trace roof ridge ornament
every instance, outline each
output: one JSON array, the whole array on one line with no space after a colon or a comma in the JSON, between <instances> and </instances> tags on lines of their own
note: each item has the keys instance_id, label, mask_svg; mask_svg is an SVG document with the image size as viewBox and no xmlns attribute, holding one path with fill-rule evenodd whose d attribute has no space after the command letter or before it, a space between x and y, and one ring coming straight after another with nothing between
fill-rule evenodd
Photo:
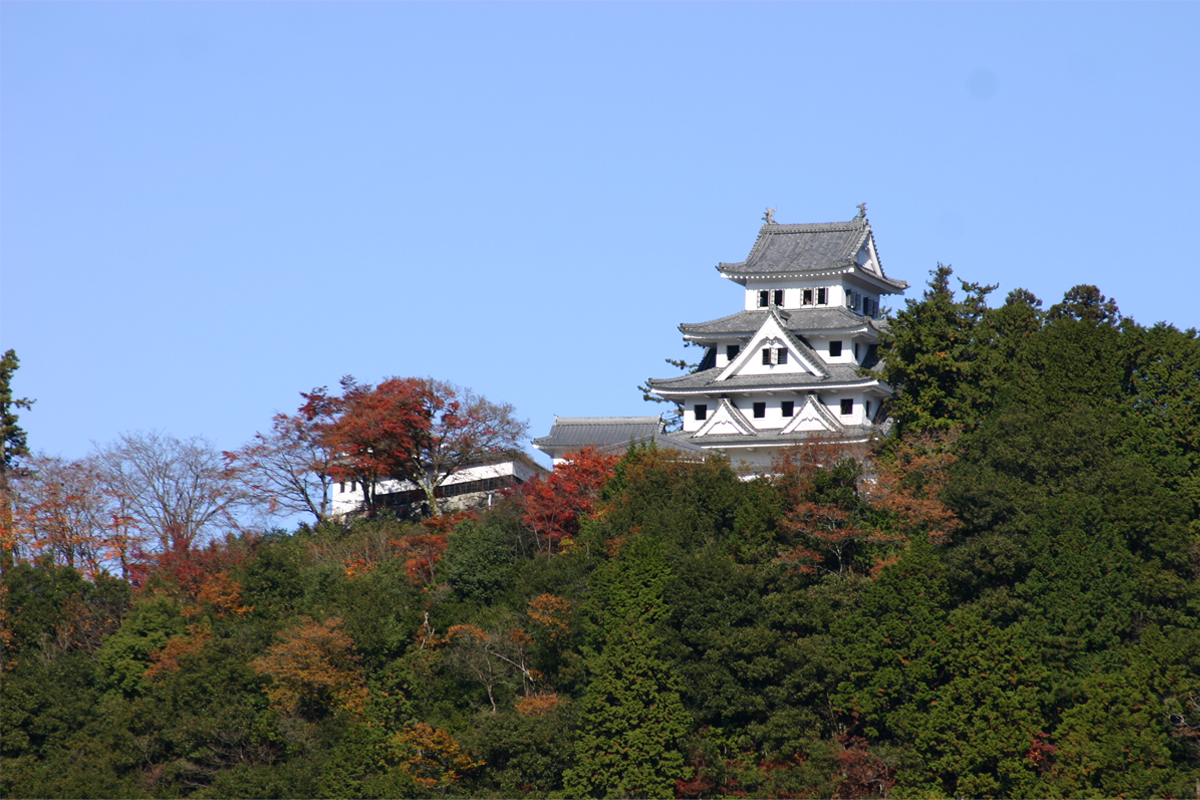
<instances>
[{"instance_id":1,"label":"roof ridge ornament","mask_svg":"<svg viewBox=\"0 0 1200 800\"><path fill-rule=\"evenodd\" d=\"M866 202L858 204L859 214L851 221L858 221L866 219Z\"/></svg>"},{"instance_id":2,"label":"roof ridge ornament","mask_svg":"<svg viewBox=\"0 0 1200 800\"><path fill-rule=\"evenodd\" d=\"M777 224L774 219L774 215L778 209L767 207L762 219L766 225L773 225Z\"/></svg>"}]
</instances>

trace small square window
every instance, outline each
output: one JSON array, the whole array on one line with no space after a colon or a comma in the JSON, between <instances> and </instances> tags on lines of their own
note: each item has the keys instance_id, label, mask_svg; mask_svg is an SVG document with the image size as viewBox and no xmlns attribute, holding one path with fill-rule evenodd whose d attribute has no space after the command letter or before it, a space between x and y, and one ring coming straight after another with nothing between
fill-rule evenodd
<instances>
[{"instance_id":1,"label":"small square window","mask_svg":"<svg viewBox=\"0 0 1200 800\"><path fill-rule=\"evenodd\" d=\"M853 399L842 399L840 402L840 411L842 415L849 415L853 414L853 406L854 402Z\"/></svg>"},{"instance_id":2,"label":"small square window","mask_svg":"<svg viewBox=\"0 0 1200 800\"><path fill-rule=\"evenodd\" d=\"M813 305L813 289L804 289L802 296L802 305Z\"/></svg>"},{"instance_id":3,"label":"small square window","mask_svg":"<svg viewBox=\"0 0 1200 800\"><path fill-rule=\"evenodd\" d=\"M771 348L761 350L762 365L769 365L772 363L771 358Z\"/></svg>"},{"instance_id":4,"label":"small square window","mask_svg":"<svg viewBox=\"0 0 1200 800\"><path fill-rule=\"evenodd\" d=\"M794 416L794 401L783 401L781 404L781 413L783 417L790 417Z\"/></svg>"},{"instance_id":5,"label":"small square window","mask_svg":"<svg viewBox=\"0 0 1200 800\"><path fill-rule=\"evenodd\" d=\"M758 293L758 307L762 308L768 306L769 302L769 291L765 290L760 290Z\"/></svg>"},{"instance_id":6,"label":"small square window","mask_svg":"<svg viewBox=\"0 0 1200 800\"><path fill-rule=\"evenodd\" d=\"M765 416L766 402L755 402L753 405L753 418L764 418Z\"/></svg>"},{"instance_id":7,"label":"small square window","mask_svg":"<svg viewBox=\"0 0 1200 800\"><path fill-rule=\"evenodd\" d=\"M831 358L840 357L842 354L842 341L831 341L829 344L829 354Z\"/></svg>"},{"instance_id":8,"label":"small square window","mask_svg":"<svg viewBox=\"0 0 1200 800\"><path fill-rule=\"evenodd\" d=\"M785 348L780 348L776 350L776 363L782 365L788 363L788 350Z\"/></svg>"},{"instance_id":9,"label":"small square window","mask_svg":"<svg viewBox=\"0 0 1200 800\"><path fill-rule=\"evenodd\" d=\"M817 305L826 305L828 301L828 290L825 288L817 288L817 299L816 301Z\"/></svg>"},{"instance_id":10,"label":"small square window","mask_svg":"<svg viewBox=\"0 0 1200 800\"><path fill-rule=\"evenodd\" d=\"M696 404L694 407L694 416L697 421L704 421L707 417L707 404Z\"/></svg>"},{"instance_id":11,"label":"small square window","mask_svg":"<svg viewBox=\"0 0 1200 800\"><path fill-rule=\"evenodd\" d=\"M784 290L774 290L773 295L774 305L781 307L784 305Z\"/></svg>"},{"instance_id":12,"label":"small square window","mask_svg":"<svg viewBox=\"0 0 1200 800\"><path fill-rule=\"evenodd\" d=\"M738 354L740 350L740 345L726 345L726 354L727 360L732 361Z\"/></svg>"}]
</instances>

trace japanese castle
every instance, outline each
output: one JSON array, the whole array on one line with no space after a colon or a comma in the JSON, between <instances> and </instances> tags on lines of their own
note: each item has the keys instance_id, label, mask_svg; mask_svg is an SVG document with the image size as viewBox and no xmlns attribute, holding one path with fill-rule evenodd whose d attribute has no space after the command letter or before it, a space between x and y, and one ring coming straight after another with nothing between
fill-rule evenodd
<instances>
[{"instance_id":1,"label":"japanese castle","mask_svg":"<svg viewBox=\"0 0 1200 800\"><path fill-rule=\"evenodd\" d=\"M847 222L808 224L778 224L771 208L745 261L717 264L718 273L745 288L742 310L716 320L679 325L685 339L706 349L697 371L680 377L648 380L648 389L682 409L682 431L665 432L665 423L655 418L557 418L551 434L532 443L558 461L571 449L590 444L605 449L628 447L630 430L639 431L662 446L673 446L686 452L717 450L752 467L767 467L779 449L816 437L850 443L867 441L884 423L883 402L893 391L876 374L878 337L887 324L879 315L882 296L902 293L909 284L886 276L863 204L857 217Z\"/></svg>"}]
</instances>

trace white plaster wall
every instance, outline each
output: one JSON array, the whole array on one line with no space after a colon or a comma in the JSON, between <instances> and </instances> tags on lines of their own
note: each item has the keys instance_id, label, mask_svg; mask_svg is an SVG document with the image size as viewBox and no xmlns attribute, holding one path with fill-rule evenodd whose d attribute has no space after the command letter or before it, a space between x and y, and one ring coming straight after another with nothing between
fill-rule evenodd
<instances>
[{"instance_id":1,"label":"white plaster wall","mask_svg":"<svg viewBox=\"0 0 1200 800\"><path fill-rule=\"evenodd\" d=\"M739 401L739 405L745 405L743 412L750 421L757 429L766 430L781 429L790 423L803 406L804 401L802 397L791 395L776 395L774 396L762 396ZM757 402L766 402L765 417L756 419L753 415L753 403ZM793 415L788 417L783 416L781 403L790 399L793 403Z\"/></svg>"},{"instance_id":2,"label":"white plaster wall","mask_svg":"<svg viewBox=\"0 0 1200 800\"><path fill-rule=\"evenodd\" d=\"M738 372L739 375L802 374L808 372L799 361L797 353L785 342L780 340L753 347L748 355L749 359ZM782 348L788 350L787 363L764 365L762 361L762 350L768 348L774 350Z\"/></svg>"},{"instance_id":3,"label":"white plaster wall","mask_svg":"<svg viewBox=\"0 0 1200 800\"><path fill-rule=\"evenodd\" d=\"M694 432L700 429L715 412L720 400L714 398L707 398L694 401L686 401L683 422L683 430L686 432ZM707 415L705 420L697 420L695 416L695 405L698 403L707 405Z\"/></svg>"},{"instance_id":4,"label":"white plaster wall","mask_svg":"<svg viewBox=\"0 0 1200 800\"><path fill-rule=\"evenodd\" d=\"M826 364L853 364L860 363L866 352L866 345L860 341L859 356L856 360L854 352L854 338L848 335L836 336L822 336L812 335L806 337L809 343ZM842 352L840 356L830 357L829 344L833 341L842 341Z\"/></svg>"},{"instance_id":5,"label":"white plaster wall","mask_svg":"<svg viewBox=\"0 0 1200 800\"><path fill-rule=\"evenodd\" d=\"M451 476L443 483L444 486L493 478L515 476L524 482L540 473L520 461L513 460L467 467ZM331 494L331 513L335 515L348 513L358 510L364 502L364 494L360 485L351 490L352 482L345 482L344 484L334 483ZM417 490L418 486L409 481L384 480L376 484L377 494ZM561 463L561 459L554 459L555 464Z\"/></svg>"},{"instance_id":6,"label":"white plaster wall","mask_svg":"<svg viewBox=\"0 0 1200 800\"><path fill-rule=\"evenodd\" d=\"M792 309L803 307L803 289L812 289L814 293L814 303L812 307L828 307L840 302L844 304L844 295L840 294L842 290L836 277L825 277L817 279L805 280L798 279L765 281L761 282L747 281L744 308L749 311L761 308L758 304L758 292L762 290L772 291L778 289L784 290L784 302L781 308ZM826 303L821 306L815 305L817 288L825 288L829 290Z\"/></svg>"},{"instance_id":7,"label":"white plaster wall","mask_svg":"<svg viewBox=\"0 0 1200 800\"><path fill-rule=\"evenodd\" d=\"M840 394L833 393L821 397L821 399L833 416L845 425L859 425L866 422L863 411L863 396L856 394ZM841 411L841 399L851 399L854 404L853 414L843 415Z\"/></svg>"},{"instance_id":8,"label":"white plaster wall","mask_svg":"<svg viewBox=\"0 0 1200 800\"><path fill-rule=\"evenodd\" d=\"M726 355L728 346L734 344L739 345L739 356L745 344L739 341L721 341L717 343L717 351L716 355L715 366L719 368L723 368L728 366L731 360ZM733 360L736 360L736 355Z\"/></svg>"}]
</instances>

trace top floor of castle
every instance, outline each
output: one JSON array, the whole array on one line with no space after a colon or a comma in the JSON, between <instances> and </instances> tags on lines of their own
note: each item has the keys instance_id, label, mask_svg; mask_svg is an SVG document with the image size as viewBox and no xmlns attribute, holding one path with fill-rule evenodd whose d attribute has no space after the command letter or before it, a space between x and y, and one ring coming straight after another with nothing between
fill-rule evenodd
<instances>
[{"instance_id":1,"label":"top floor of castle","mask_svg":"<svg viewBox=\"0 0 1200 800\"><path fill-rule=\"evenodd\" d=\"M887 277L881 263L869 222L863 213L848 222L804 224L777 224L773 218L773 210L768 210L765 221L747 259L736 263L720 263L716 267L723 276L745 287L744 309L748 311L773 307L788 310L842 307L867 317L879 317L881 296L903 292L908 283Z\"/></svg>"}]
</instances>

